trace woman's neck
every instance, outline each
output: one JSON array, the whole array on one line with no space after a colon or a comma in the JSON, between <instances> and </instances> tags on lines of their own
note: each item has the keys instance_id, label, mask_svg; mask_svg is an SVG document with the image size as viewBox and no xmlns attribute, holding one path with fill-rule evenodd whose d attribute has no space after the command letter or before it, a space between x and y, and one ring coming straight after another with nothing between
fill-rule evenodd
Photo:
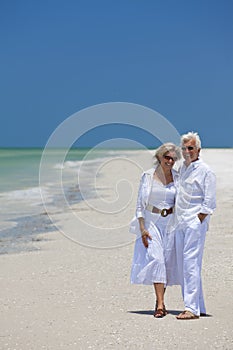
<instances>
[{"instance_id":1,"label":"woman's neck","mask_svg":"<svg viewBox=\"0 0 233 350\"><path fill-rule=\"evenodd\" d=\"M168 184L173 181L173 177L172 174L171 169L163 169L160 164L155 171L155 179L157 178L161 182L166 185L167 184Z\"/></svg>"}]
</instances>

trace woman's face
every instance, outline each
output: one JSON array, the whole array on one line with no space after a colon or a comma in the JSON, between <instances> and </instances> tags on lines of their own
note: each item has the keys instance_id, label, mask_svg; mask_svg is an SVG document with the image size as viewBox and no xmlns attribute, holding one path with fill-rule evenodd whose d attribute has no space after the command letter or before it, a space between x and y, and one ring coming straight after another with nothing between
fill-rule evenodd
<instances>
[{"instance_id":1,"label":"woman's face","mask_svg":"<svg viewBox=\"0 0 233 350\"><path fill-rule=\"evenodd\" d=\"M175 152L171 151L167 152L163 155L163 156L159 158L161 167L165 170L171 169L175 163L176 159L177 161L177 156Z\"/></svg>"}]
</instances>

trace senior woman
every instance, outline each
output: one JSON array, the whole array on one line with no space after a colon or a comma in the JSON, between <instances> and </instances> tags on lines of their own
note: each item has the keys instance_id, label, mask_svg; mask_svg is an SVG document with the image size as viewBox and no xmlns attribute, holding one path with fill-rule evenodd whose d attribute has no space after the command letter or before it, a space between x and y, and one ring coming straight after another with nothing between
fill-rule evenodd
<instances>
[{"instance_id":1,"label":"senior woman","mask_svg":"<svg viewBox=\"0 0 233 350\"><path fill-rule=\"evenodd\" d=\"M154 317L159 318L164 317L167 313L164 302L164 293L167 285L177 284L174 277L172 270L175 266L170 266L173 262L175 255L175 251L171 248L172 241L169 237L168 231L172 221L175 201L176 189L176 185L179 176L177 171L173 169L176 160L181 158L180 149L172 143L165 143L158 148L155 153L155 166L142 174L139 188L136 209L136 214L130 225L130 232L137 234L131 271L131 283L135 284L154 285L154 289L156 297L156 303ZM170 281L168 280L167 271L169 270ZM169 252L166 256L166 251Z\"/></svg>"}]
</instances>

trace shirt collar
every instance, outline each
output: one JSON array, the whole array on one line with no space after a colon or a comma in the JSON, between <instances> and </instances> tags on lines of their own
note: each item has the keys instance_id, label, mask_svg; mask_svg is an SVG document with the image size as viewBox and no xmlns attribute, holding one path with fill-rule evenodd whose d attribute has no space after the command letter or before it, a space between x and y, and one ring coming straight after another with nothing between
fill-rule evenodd
<instances>
[{"instance_id":1,"label":"shirt collar","mask_svg":"<svg viewBox=\"0 0 233 350\"><path fill-rule=\"evenodd\" d=\"M151 175L153 175L156 169L156 167L152 167L154 168L150 168L150 169L145 171L144 173Z\"/></svg>"},{"instance_id":2,"label":"shirt collar","mask_svg":"<svg viewBox=\"0 0 233 350\"><path fill-rule=\"evenodd\" d=\"M184 161L183 163L183 167L186 167L186 169L193 168L193 169L197 168L202 161L199 159L198 159L195 161L190 163L190 164L187 168Z\"/></svg>"}]
</instances>

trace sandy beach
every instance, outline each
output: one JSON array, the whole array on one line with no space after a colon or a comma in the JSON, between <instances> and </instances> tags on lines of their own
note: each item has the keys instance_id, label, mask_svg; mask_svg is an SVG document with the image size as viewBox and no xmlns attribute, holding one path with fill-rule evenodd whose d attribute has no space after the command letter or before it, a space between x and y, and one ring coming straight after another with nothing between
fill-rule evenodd
<instances>
[{"instance_id":1,"label":"sandy beach","mask_svg":"<svg viewBox=\"0 0 233 350\"><path fill-rule=\"evenodd\" d=\"M147 151L138 151L126 152L125 158L113 159L99 168L99 175L95 180L95 185L98 190L96 195L86 201L68 205L64 211L48 213L53 222L49 221L46 211L41 212L34 225L41 226L26 244L32 249L17 251L10 251L0 255L0 277L1 281L0 298L1 317L0 324L0 349L9 350L107 349L186 349L233 349L233 340L231 311L233 307L232 287L233 283L233 218L232 214L233 192L232 180L233 168L233 149L203 149L201 153L202 158L210 165L217 177L217 208L211 220L205 246L202 275L204 291L208 315L197 320L179 321L174 317L183 309L180 286L166 288L166 305L170 313L162 319L153 318L154 295L152 286L131 285L129 278L134 246L134 236L128 232L128 224L134 213L136 197L141 170L151 166L152 162L152 154ZM15 228L23 236L24 225Z\"/></svg>"}]
</instances>

